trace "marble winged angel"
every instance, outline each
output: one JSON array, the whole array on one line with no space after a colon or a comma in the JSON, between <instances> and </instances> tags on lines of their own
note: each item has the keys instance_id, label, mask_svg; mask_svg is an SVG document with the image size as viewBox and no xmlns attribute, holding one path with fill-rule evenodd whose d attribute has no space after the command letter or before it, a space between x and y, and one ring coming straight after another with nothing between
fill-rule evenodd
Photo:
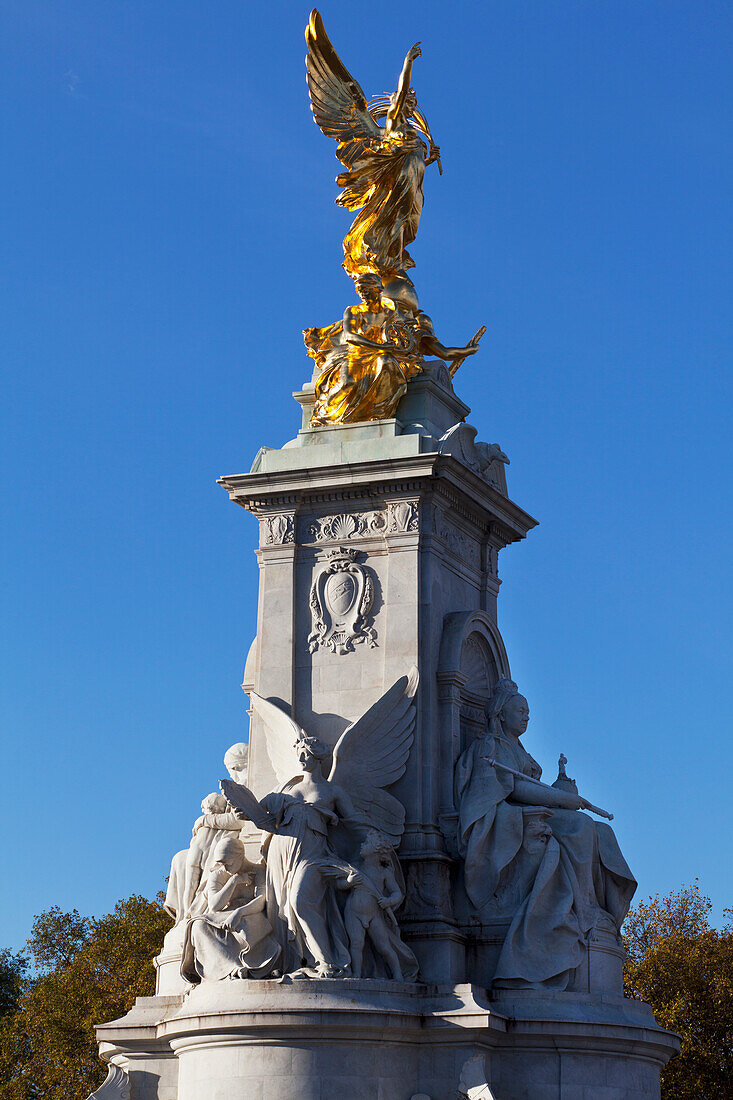
<instances>
[{"instance_id":1,"label":"marble winged angel","mask_svg":"<svg viewBox=\"0 0 733 1100\"><path fill-rule=\"evenodd\" d=\"M415 718L413 701L419 676L415 667L408 676L401 677L366 713L347 727L332 750L318 738L310 736L289 716L277 706L251 693L252 706L266 728L268 753L281 789L258 800L246 786L223 779L221 789L232 806L265 832L267 915L281 948L280 965L284 972L300 977L338 977L350 974L351 962L349 939L337 898L337 886L331 873L335 860L354 858L370 829L376 829L396 848L404 828L404 807L385 789L399 780L404 773L412 743Z\"/></svg>"},{"instance_id":2,"label":"marble winged angel","mask_svg":"<svg viewBox=\"0 0 733 1100\"><path fill-rule=\"evenodd\" d=\"M328 38L320 14L314 8L306 29L307 55L307 79L314 119L325 135L337 139L337 156L348 169L336 178L343 190L336 203L357 214L344 242L344 269L353 277L367 273L377 274L384 280L415 265L406 248L416 237L423 205L422 183L426 166L437 161L440 171L440 151L433 141L427 121L418 108L416 95L410 84L413 62L422 54L418 42L407 53L395 94L375 97L369 104L361 87L345 67Z\"/></svg>"}]
</instances>

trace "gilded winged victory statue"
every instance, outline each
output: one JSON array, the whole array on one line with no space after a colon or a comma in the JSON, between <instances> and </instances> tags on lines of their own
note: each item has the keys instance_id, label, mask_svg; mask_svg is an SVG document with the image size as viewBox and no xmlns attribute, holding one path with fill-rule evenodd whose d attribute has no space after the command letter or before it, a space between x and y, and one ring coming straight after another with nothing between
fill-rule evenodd
<instances>
[{"instance_id":1,"label":"gilded winged victory statue","mask_svg":"<svg viewBox=\"0 0 733 1100\"><path fill-rule=\"evenodd\" d=\"M435 162L442 173L439 151L410 82L414 60L422 55L419 42L411 47L405 58L395 93L367 99L361 87L345 67L328 38L320 14L314 8L306 30L308 84L314 118L324 134L337 140L337 156L347 169L336 178L341 191L336 203L357 214L344 240L344 269L354 280L360 303L347 308L342 320L322 328L304 330L306 349L317 365L314 374L316 397L311 423L316 426L392 418L410 380L423 370L425 354L456 363L477 352L481 331L464 347L445 347L436 339L430 318L420 311L415 286L406 271L415 265L406 247L415 240L423 207L423 179L426 167Z\"/></svg>"}]
</instances>

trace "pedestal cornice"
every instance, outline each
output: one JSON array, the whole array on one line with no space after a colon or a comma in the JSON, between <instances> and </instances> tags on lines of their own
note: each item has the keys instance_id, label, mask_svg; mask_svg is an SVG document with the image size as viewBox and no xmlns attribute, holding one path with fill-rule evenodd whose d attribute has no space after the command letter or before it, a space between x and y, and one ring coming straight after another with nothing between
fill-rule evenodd
<instances>
[{"instance_id":1,"label":"pedestal cornice","mask_svg":"<svg viewBox=\"0 0 733 1100\"><path fill-rule=\"evenodd\" d=\"M443 498L452 511L481 527L489 520L493 525L497 543L502 545L521 540L538 522L515 503L479 477L452 456L432 452L421 454L353 463L224 476L217 482L228 491L231 501L258 515L277 510L295 512L308 504L361 502L375 508L398 497L433 494Z\"/></svg>"}]
</instances>

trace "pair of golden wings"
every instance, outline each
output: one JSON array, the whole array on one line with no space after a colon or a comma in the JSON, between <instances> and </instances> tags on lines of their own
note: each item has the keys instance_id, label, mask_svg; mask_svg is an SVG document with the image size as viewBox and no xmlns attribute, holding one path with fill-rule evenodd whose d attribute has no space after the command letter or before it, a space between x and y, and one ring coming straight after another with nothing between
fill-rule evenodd
<instances>
[{"instance_id":1,"label":"pair of golden wings","mask_svg":"<svg viewBox=\"0 0 733 1100\"><path fill-rule=\"evenodd\" d=\"M368 102L360 85L349 72L337 54L325 30L320 13L315 8L311 13L305 34L308 51L306 58L307 81L314 118L323 133L337 141L337 157L351 169L373 142L380 143L386 135L378 122L388 114L389 96L381 95ZM431 137L427 123L419 110L411 111L409 122L430 141Z\"/></svg>"}]
</instances>

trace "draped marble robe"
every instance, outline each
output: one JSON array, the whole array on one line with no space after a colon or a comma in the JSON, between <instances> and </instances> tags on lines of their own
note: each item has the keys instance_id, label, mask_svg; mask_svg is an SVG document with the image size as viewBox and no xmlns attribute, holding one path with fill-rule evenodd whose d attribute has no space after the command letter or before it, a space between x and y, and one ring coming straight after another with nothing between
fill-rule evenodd
<instances>
[{"instance_id":1,"label":"draped marble robe","mask_svg":"<svg viewBox=\"0 0 733 1100\"><path fill-rule=\"evenodd\" d=\"M188 919L185 929L180 975L193 986L204 980L221 980L226 978L265 977L271 972L279 959L280 947L273 933L273 929L264 912L266 902L263 896L254 897L249 876L232 874L220 864L215 864L208 875L202 894L205 903L203 912ZM213 909L212 900L233 878L238 880L230 901L224 908Z\"/></svg>"},{"instance_id":2,"label":"draped marble robe","mask_svg":"<svg viewBox=\"0 0 733 1100\"><path fill-rule=\"evenodd\" d=\"M322 861L332 861L337 858L329 842L328 828L338 823L339 817L323 805L307 802L286 792L267 794L260 804L276 819L277 831L266 838L266 882L267 914L281 947L283 967L286 973L296 970L304 963L307 968L315 970L320 966L339 972L349 971L351 959L344 923L335 895L335 887L321 872Z\"/></svg>"},{"instance_id":3,"label":"draped marble robe","mask_svg":"<svg viewBox=\"0 0 733 1100\"><path fill-rule=\"evenodd\" d=\"M604 911L610 915L617 929L621 927L637 885L619 847L613 829L580 811L553 808L548 817L552 833L529 893L514 914L502 948L494 980L499 983L566 987L573 970L583 961L588 934ZM457 761L455 773L455 800L459 812L458 845L463 858L466 893L479 915L491 906L502 872L511 865L522 847L524 828L523 807L512 801L515 776L489 764L492 758L531 778L540 779L542 769L517 740L488 734L476 739Z\"/></svg>"}]
</instances>

